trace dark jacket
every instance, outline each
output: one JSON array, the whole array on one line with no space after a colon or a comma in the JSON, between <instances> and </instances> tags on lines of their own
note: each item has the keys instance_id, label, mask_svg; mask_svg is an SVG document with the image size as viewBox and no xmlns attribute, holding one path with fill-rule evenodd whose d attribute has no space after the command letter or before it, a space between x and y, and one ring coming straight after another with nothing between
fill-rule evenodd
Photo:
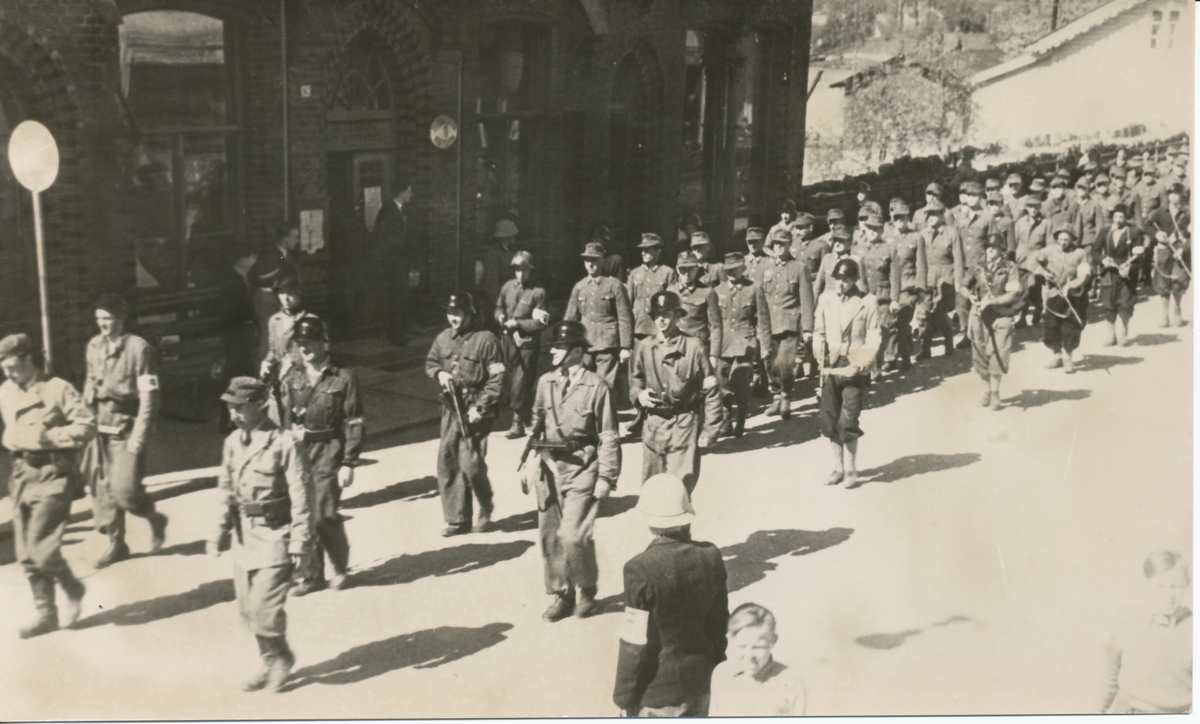
<instances>
[{"instance_id":1,"label":"dark jacket","mask_svg":"<svg viewBox=\"0 0 1200 724\"><path fill-rule=\"evenodd\" d=\"M270 290L275 283L283 278L298 277L298 268L293 253L286 253L274 244L269 244L260 250L255 261L248 272L247 279L251 287Z\"/></svg>"},{"instance_id":2,"label":"dark jacket","mask_svg":"<svg viewBox=\"0 0 1200 724\"><path fill-rule=\"evenodd\" d=\"M712 669L725 658L726 641L725 632L729 612L726 585L726 571L720 550L711 543L693 541L685 536L673 537L657 536L646 549L624 565L625 600L627 625L621 639L613 701L623 710L678 705L689 699L709 693ZM636 611L649 613L647 618Z\"/></svg>"}]
</instances>

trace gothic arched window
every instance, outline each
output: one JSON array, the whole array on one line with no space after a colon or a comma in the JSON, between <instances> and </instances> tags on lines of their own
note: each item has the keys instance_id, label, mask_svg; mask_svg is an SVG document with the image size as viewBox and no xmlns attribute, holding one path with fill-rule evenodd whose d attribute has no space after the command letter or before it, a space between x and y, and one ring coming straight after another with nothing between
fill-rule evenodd
<instances>
[{"instance_id":1,"label":"gothic arched window","mask_svg":"<svg viewBox=\"0 0 1200 724\"><path fill-rule=\"evenodd\" d=\"M333 98L333 110L349 112L390 111L392 107L392 97L390 81L383 60L384 54L380 45L382 41L369 34L359 34L348 44L337 64L338 79Z\"/></svg>"}]
</instances>

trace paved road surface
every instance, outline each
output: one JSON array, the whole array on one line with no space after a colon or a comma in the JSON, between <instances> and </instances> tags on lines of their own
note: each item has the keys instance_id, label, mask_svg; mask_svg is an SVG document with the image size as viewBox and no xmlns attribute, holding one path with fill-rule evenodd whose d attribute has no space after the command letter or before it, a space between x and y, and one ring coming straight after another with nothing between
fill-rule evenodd
<instances>
[{"instance_id":1,"label":"paved road surface","mask_svg":"<svg viewBox=\"0 0 1200 724\"><path fill-rule=\"evenodd\" d=\"M777 658L804 671L810 694L809 714L1059 713L1089 711L1095 700L1101 644L1113 609L1139 581L1142 558L1157 546L1191 547L1192 329L1157 330L1144 303L1133 322L1136 347L1100 349L1096 326L1085 331L1081 371L1073 376L1041 369L1045 348L1027 337L1004 388L1008 409L994 412L978 409L979 385L962 354L926 363L905 378L874 386L859 460L868 483L856 491L826 488L827 445L816 436L809 403L791 422L752 418L745 439L726 442L705 457L695 504L699 514L695 535L723 546L730 575L731 605L753 600L773 608L781 623ZM443 540L433 475L436 441L411 444L375 452L345 500L357 587L289 602L290 638L299 658L295 686L286 695L242 694L238 686L257 667L253 639L238 627L227 560L201 555L211 502L207 491L169 500L162 508L173 518L166 552L94 574L88 564L104 545L86 524L70 529L66 554L90 587L81 628L23 642L8 633L0 646L0 719L610 716L622 563L650 540L634 510L641 449L625 445L625 474L596 527L606 615L546 625L534 518L512 475L520 446L495 434L488 443L502 532ZM5 542L0 552L0 621L13 627L31 613L29 592ZM144 550L148 532L135 521L130 544Z\"/></svg>"}]
</instances>

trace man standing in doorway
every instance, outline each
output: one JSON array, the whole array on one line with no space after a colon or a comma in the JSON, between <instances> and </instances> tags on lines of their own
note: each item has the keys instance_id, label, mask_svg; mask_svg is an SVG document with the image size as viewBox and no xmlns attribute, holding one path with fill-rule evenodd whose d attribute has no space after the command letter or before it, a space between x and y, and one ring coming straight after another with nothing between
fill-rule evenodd
<instances>
[{"instance_id":1,"label":"man standing in doorway","mask_svg":"<svg viewBox=\"0 0 1200 724\"><path fill-rule=\"evenodd\" d=\"M376 217L374 233L382 253L385 270L389 306L387 338L391 344L402 347L408 344L411 322L415 315L416 290L420 282L420 247L416 235L410 208L414 193L411 181L405 178L398 178L394 181L392 200L384 203Z\"/></svg>"}]
</instances>

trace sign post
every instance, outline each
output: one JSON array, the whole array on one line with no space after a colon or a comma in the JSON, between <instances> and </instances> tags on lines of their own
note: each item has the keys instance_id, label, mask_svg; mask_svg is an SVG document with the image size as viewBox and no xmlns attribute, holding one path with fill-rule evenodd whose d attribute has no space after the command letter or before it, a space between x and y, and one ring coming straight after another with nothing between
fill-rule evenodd
<instances>
[{"instance_id":1,"label":"sign post","mask_svg":"<svg viewBox=\"0 0 1200 724\"><path fill-rule=\"evenodd\" d=\"M45 126L36 121L25 121L18 125L11 134L8 150L9 161L15 177L21 185L32 192L32 199L40 300L43 347L46 374L52 374L51 332L50 327L46 263L42 213L40 195L55 182L59 168L59 153L53 136Z\"/></svg>"}]
</instances>

